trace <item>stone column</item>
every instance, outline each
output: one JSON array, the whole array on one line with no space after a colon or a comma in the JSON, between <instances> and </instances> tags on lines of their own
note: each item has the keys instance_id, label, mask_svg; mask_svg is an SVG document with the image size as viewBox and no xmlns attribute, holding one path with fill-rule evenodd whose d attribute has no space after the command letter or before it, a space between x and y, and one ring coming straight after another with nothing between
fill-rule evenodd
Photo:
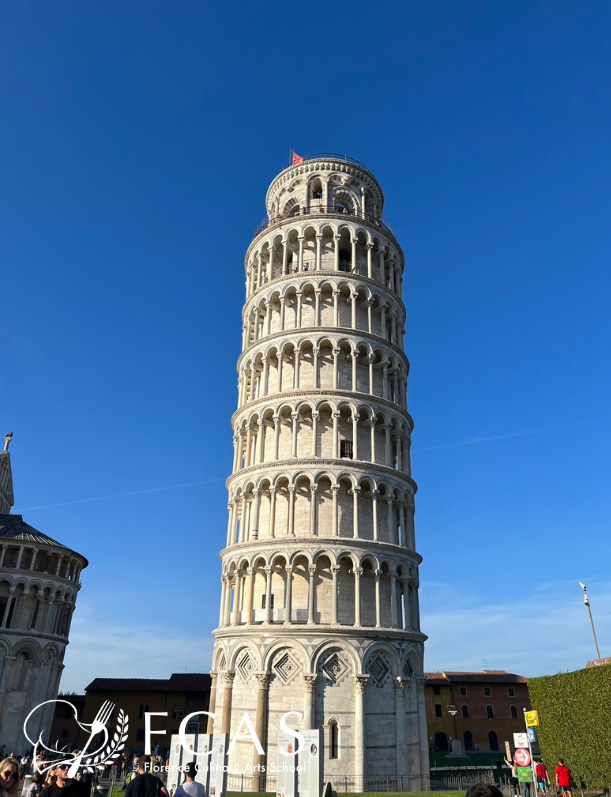
<instances>
[{"instance_id":1,"label":"stone column","mask_svg":"<svg viewBox=\"0 0 611 797\"><path fill-rule=\"evenodd\" d=\"M372 505L373 527L373 540L376 541L378 540L378 509L377 498L379 494L379 490L372 490Z\"/></svg>"},{"instance_id":2,"label":"stone column","mask_svg":"<svg viewBox=\"0 0 611 797\"><path fill-rule=\"evenodd\" d=\"M338 494L340 489L339 485L333 485L332 488L333 499L332 512L332 535L337 537L338 533Z\"/></svg>"},{"instance_id":3,"label":"stone column","mask_svg":"<svg viewBox=\"0 0 611 797\"><path fill-rule=\"evenodd\" d=\"M266 591L265 614L264 625L270 625L272 617L271 598L272 578L273 572L271 566L266 566L264 570L266 578Z\"/></svg>"},{"instance_id":4,"label":"stone column","mask_svg":"<svg viewBox=\"0 0 611 797\"><path fill-rule=\"evenodd\" d=\"M360 589L360 578L363 573L363 568L355 568L354 571L355 580L354 584L355 604L355 626L361 626L361 612Z\"/></svg>"},{"instance_id":5,"label":"stone column","mask_svg":"<svg viewBox=\"0 0 611 797\"><path fill-rule=\"evenodd\" d=\"M398 628L399 626L398 620L397 601L397 594L396 575L392 574L390 575L391 593L391 628Z\"/></svg>"},{"instance_id":6,"label":"stone column","mask_svg":"<svg viewBox=\"0 0 611 797\"><path fill-rule=\"evenodd\" d=\"M338 423L340 415L341 414L337 411L332 412L333 424L333 449L332 458L339 458L339 448Z\"/></svg>"},{"instance_id":7,"label":"stone column","mask_svg":"<svg viewBox=\"0 0 611 797\"><path fill-rule=\"evenodd\" d=\"M313 347L313 361L314 383L314 388L319 390L320 386L319 362L318 359L319 351L320 351L318 347Z\"/></svg>"},{"instance_id":8,"label":"stone column","mask_svg":"<svg viewBox=\"0 0 611 797\"><path fill-rule=\"evenodd\" d=\"M275 534L275 523L276 501L276 487L270 486L269 490L270 494L270 509L269 528L269 532L270 538L274 538Z\"/></svg>"},{"instance_id":9,"label":"stone column","mask_svg":"<svg viewBox=\"0 0 611 797\"><path fill-rule=\"evenodd\" d=\"M334 357L333 368L333 389L336 390L338 389L338 378L339 358L340 348L333 348L332 352Z\"/></svg>"},{"instance_id":10,"label":"stone column","mask_svg":"<svg viewBox=\"0 0 611 797\"><path fill-rule=\"evenodd\" d=\"M369 675L360 674L354 677L355 691L354 726L354 740L355 768L354 772L356 781L355 786L355 792L362 793L365 791L365 782L366 763L365 759L366 753L366 743L364 713L364 695Z\"/></svg>"},{"instance_id":11,"label":"stone column","mask_svg":"<svg viewBox=\"0 0 611 797\"><path fill-rule=\"evenodd\" d=\"M356 330L356 307L357 293L350 293L351 305L351 328Z\"/></svg>"},{"instance_id":12,"label":"stone column","mask_svg":"<svg viewBox=\"0 0 611 797\"><path fill-rule=\"evenodd\" d=\"M339 296L340 292L338 289L334 289L333 292L334 316L334 326L337 327L339 326Z\"/></svg>"},{"instance_id":13,"label":"stone column","mask_svg":"<svg viewBox=\"0 0 611 797\"><path fill-rule=\"evenodd\" d=\"M351 239L351 260L352 272L355 273L356 271L356 249L357 239Z\"/></svg>"},{"instance_id":14,"label":"stone column","mask_svg":"<svg viewBox=\"0 0 611 797\"><path fill-rule=\"evenodd\" d=\"M340 567L336 565L331 567L332 575L332 625L339 625L338 616L338 586L337 579Z\"/></svg>"},{"instance_id":15,"label":"stone column","mask_svg":"<svg viewBox=\"0 0 611 797\"><path fill-rule=\"evenodd\" d=\"M422 778L422 785L426 787L424 781L424 777L429 771L429 756L428 745L427 726L426 707L424 689L426 680L424 676L420 676L417 680L417 694L418 716L419 735L420 747L420 774Z\"/></svg>"},{"instance_id":16,"label":"stone column","mask_svg":"<svg viewBox=\"0 0 611 797\"><path fill-rule=\"evenodd\" d=\"M388 543L393 543L394 539L393 508L393 496L386 496L387 508L387 529Z\"/></svg>"},{"instance_id":17,"label":"stone column","mask_svg":"<svg viewBox=\"0 0 611 797\"><path fill-rule=\"evenodd\" d=\"M336 234L334 237L334 270L339 272L339 243L341 236Z\"/></svg>"},{"instance_id":18,"label":"stone column","mask_svg":"<svg viewBox=\"0 0 611 797\"><path fill-rule=\"evenodd\" d=\"M255 732L264 750L268 750L267 739L267 722L269 695L269 689L271 674L266 672L256 673L258 685ZM259 754L255 747L254 754L254 770L258 775L259 782L257 788L258 791L263 791L265 776L264 772L265 768L266 758L265 754Z\"/></svg>"},{"instance_id":19,"label":"stone column","mask_svg":"<svg viewBox=\"0 0 611 797\"><path fill-rule=\"evenodd\" d=\"M358 498L361 491L360 487L357 486L352 489L353 495L353 538L359 538L359 525Z\"/></svg>"},{"instance_id":20,"label":"stone column","mask_svg":"<svg viewBox=\"0 0 611 797\"><path fill-rule=\"evenodd\" d=\"M298 428L299 412L291 412L292 424L292 446L291 453L292 457L297 457L297 442Z\"/></svg>"},{"instance_id":21,"label":"stone column","mask_svg":"<svg viewBox=\"0 0 611 797\"><path fill-rule=\"evenodd\" d=\"M310 488L310 527L309 532L311 537L314 537L316 534L316 501L317 485L311 485Z\"/></svg>"},{"instance_id":22,"label":"stone column","mask_svg":"<svg viewBox=\"0 0 611 797\"><path fill-rule=\"evenodd\" d=\"M254 503L254 509L252 525L250 532L249 538L253 540L258 539L259 533L260 502L261 500L261 491L257 490L255 494Z\"/></svg>"},{"instance_id":23,"label":"stone column","mask_svg":"<svg viewBox=\"0 0 611 797\"><path fill-rule=\"evenodd\" d=\"M274 458L276 461L279 457L279 442L281 427L281 423L279 414L274 414L272 417L274 424L274 432L275 436L274 441Z\"/></svg>"},{"instance_id":24,"label":"stone column","mask_svg":"<svg viewBox=\"0 0 611 797\"><path fill-rule=\"evenodd\" d=\"M321 250L322 234L318 233L316 236L316 269L317 271L321 270Z\"/></svg>"},{"instance_id":25,"label":"stone column","mask_svg":"<svg viewBox=\"0 0 611 797\"><path fill-rule=\"evenodd\" d=\"M382 574L382 571L378 569L374 570L375 580L375 592L376 614L376 627L381 627L381 605L380 586L380 582Z\"/></svg>"},{"instance_id":26,"label":"stone column","mask_svg":"<svg viewBox=\"0 0 611 797\"><path fill-rule=\"evenodd\" d=\"M231 624L235 626L239 624L239 619L241 591L241 584L242 580L240 571L238 571L235 576L235 585L234 602L232 623Z\"/></svg>"},{"instance_id":27,"label":"stone column","mask_svg":"<svg viewBox=\"0 0 611 797\"><path fill-rule=\"evenodd\" d=\"M209 713L214 715L216 704L216 697L218 673L210 671L211 685L209 703ZM211 734L214 732L214 719L210 715L207 719L206 733Z\"/></svg>"},{"instance_id":28,"label":"stone column","mask_svg":"<svg viewBox=\"0 0 611 797\"><path fill-rule=\"evenodd\" d=\"M410 550L415 551L414 512L414 507L407 504L406 509L406 547Z\"/></svg>"},{"instance_id":29,"label":"stone column","mask_svg":"<svg viewBox=\"0 0 611 797\"><path fill-rule=\"evenodd\" d=\"M310 625L314 624L315 602L315 582L316 566L309 566L309 579L308 602L308 624Z\"/></svg>"},{"instance_id":30,"label":"stone column","mask_svg":"<svg viewBox=\"0 0 611 797\"><path fill-rule=\"evenodd\" d=\"M224 687L223 702L223 713L220 733L229 734L231 729L231 717L233 688L233 684L235 676L235 672L224 672L222 678Z\"/></svg>"},{"instance_id":31,"label":"stone column","mask_svg":"<svg viewBox=\"0 0 611 797\"><path fill-rule=\"evenodd\" d=\"M295 486L291 485L287 488L289 495L288 520L288 536L294 536L294 508Z\"/></svg>"},{"instance_id":32,"label":"stone column","mask_svg":"<svg viewBox=\"0 0 611 797\"><path fill-rule=\"evenodd\" d=\"M395 702L396 768L397 775L404 776L408 774L407 761L406 726L406 715L405 702L406 680L400 677L394 679L395 695Z\"/></svg>"},{"instance_id":33,"label":"stone column","mask_svg":"<svg viewBox=\"0 0 611 797\"><path fill-rule=\"evenodd\" d=\"M366 245L367 261L367 275L369 279L372 279L372 254L373 244L369 243Z\"/></svg>"},{"instance_id":34,"label":"stone column","mask_svg":"<svg viewBox=\"0 0 611 797\"><path fill-rule=\"evenodd\" d=\"M303 676L304 682L304 730L309 730L314 728L314 709L313 704L315 687L317 678L317 674L306 674Z\"/></svg>"},{"instance_id":35,"label":"stone column","mask_svg":"<svg viewBox=\"0 0 611 797\"><path fill-rule=\"evenodd\" d=\"M319 412L315 411L312 414L312 449L311 453L313 458L317 457L317 446L318 424Z\"/></svg>"},{"instance_id":36,"label":"stone column","mask_svg":"<svg viewBox=\"0 0 611 797\"><path fill-rule=\"evenodd\" d=\"M285 568L286 576L285 609L285 616L284 625L290 625L292 621L292 578L293 566L287 565Z\"/></svg>"},{"instance_id":37,"label":"stone column","mask_svg":"<svg viewBox=\"0 0 611 797\"><path fill-rule=\"evenodd\" d=\"M222 584L221 599L221 603L219 615L219 626L225 625L226 602L227 598L226 577L222 575L221 580Z\"/></svg>"},{"instance_id":38,"label":"stone column","mask_svg":"<svg viewBox=\"0 0 611 797\"><path fill-rule=\"evenodd\" d=\"M356 460L359 458L358 453L358 428L359 416L355 414L352 418L353 442L353 459Z\"/></svg>"},{"instance_id":39,"label":"stone column","mask_svg":"<svg viewBox=\"0 0 611 797\"><path fill-rule=\"evenodd\" d=\"M246 570L248 582L247 580L246 605L246 616L245 620L246 624L252 624L253 620L253 610L254 588L255 575L253 567L250 567Z\"/></svg>"}]
</instances>

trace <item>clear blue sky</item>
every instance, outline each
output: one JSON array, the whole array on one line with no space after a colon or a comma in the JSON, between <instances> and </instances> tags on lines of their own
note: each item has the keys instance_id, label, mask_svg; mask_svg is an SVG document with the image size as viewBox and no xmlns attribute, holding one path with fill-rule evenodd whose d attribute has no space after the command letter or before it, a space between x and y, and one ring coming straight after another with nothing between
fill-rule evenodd
<instances>
[{"instance_id":1,"label":"clear blue sky","mask_svg":"<svg viewBox=\"0 0 611 797\"><path fill-rule=\"evenodd\" d=\"M287 165L288 153L342 152L361 160L378 176L386 194L386 214L406 253L407 352L412 364L409 399L415 421L414 452L424 631L429 634L426 669L502 668L528 675L579 667L595 655L577 581L588 582L603 655L611 653L611 621L609 452L611 448L610 368L610 4L606 2L421 1L391 2L167 2L47 0L35 3L4 3L0 9L2 204L2 432L12 430L16 507L31 524L88 556L62 686L79 690L95 676L156 676L207 669L220 596L218 551L226 536L226 480L232 463L230 417L235 407L245 249L264 212L264 194L273 176Z\"/></svg>"}]
</instances>

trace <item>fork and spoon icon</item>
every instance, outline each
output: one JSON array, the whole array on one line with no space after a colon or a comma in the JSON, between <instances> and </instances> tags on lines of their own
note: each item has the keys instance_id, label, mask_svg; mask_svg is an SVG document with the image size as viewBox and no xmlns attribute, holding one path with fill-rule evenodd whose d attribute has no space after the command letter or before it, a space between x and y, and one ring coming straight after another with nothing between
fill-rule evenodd
<instances>
[{"instance_id":1,"label":"fork and spoon icon","mask_svg":"<svg viewBox=\"0 0 611 797\"><path fill-rule=\"evenodd\" d=\"M78 723L81 728L85 729L89 729L90 735L79 754L75 758L68 769L67 778L73 778L76 774L81 764L83 757L87 754L89 758L100 752L108 742L108 732L106 725L114 710L115 704L110 701L105 701L100 708L91 724L85 723ZM87 752L92 741L100 732L104 732L104 740L98 748L90 753Z\"/></svg>"}]
</instances>

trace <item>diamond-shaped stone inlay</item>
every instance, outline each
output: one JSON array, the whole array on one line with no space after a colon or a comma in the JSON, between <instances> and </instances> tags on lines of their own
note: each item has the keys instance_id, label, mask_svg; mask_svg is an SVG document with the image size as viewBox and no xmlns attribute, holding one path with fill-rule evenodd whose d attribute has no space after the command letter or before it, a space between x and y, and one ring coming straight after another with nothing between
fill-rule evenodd
<instances>
[{"instance_id":1,"label":"diamond-shaped stone inlay","mask_svg":"<svg viewBox=\"0 0 611 797\"><path fill-rule=\"evenodd\" d=\"M252 658L247 651L244 656L240 660L237 667L238 671L245 682L249 680L250 676L252 675L255 670L255 664Z\"/></svg>"},{"instance_id":2,"label":"diamond-shaped stone inlay","mask_svg":"<svg viewBox=\"0 0 611 797\"><path fill-rule=\"evenodd\" d=\"M408 657L405 661L403 668L403 673L406 678L411 681L413 674L413 669L411 661Z\"/></svg>"},{"instance_id":3,"label":"diamond-shaped stone inlay","mask_svg":"<svg viewBox=\"0 0 611 797\"><path fill-rule=\"evenodd\" d=\"M283 654L278 661L274 663L272 669L284 683L289 683L301 670L301 666L298 660L289 651Z\"/></svg>"},{"instance_id":4,"label":"diamond-shaped stone inlay","mask_svg":"<svg viewBox=\"0 0 611 797\"><path fill-rule=\"evenodd\" d=\"M349 668L345 662L340 657L337 653L332 653L322 665L321 670L333 683L337 683L348 673Z\"/></svg>"},{"instance_id":5,"label":"diamond-shaped stone inlay","mask_svg":"<svg viewBox=\"0 0 611 797\"><path fill-rule=\"evenodd\" d=\"M382 687L391 673L391 669L385 658L378 652L370 663L367 671L371 676L377 687Z\"/></svg>"}]
</instances>

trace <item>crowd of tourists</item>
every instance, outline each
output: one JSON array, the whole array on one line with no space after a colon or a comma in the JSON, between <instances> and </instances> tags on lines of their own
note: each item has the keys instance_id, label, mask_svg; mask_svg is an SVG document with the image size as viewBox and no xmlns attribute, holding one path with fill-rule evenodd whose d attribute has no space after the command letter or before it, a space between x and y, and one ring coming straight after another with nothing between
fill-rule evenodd
<instances>
[{"instance_id":1,"label":"crowd of tourists","mask_svg":"<svg viewBox=\"0 0 611 797\"><path fill-rule=\"evenodd\" d=\"M125 752L103 771L90 772L80 766L72 778L71 763L64 758L56 763L40 754L34 762L28 754L21 757L11 754L7 756L4 748L0 748L0 797L92 797L100 780L111 779L121 784L126 797L207 797L203 784L195 782L197 767L195 760L186 765L183 771L184 781L170 796L163 781L156 773L163 773L167 770L169 750L156 748L156 755L135 756L131 753ZM81 751L73 750L70 755L76 760Z\"/></svg>"}]
</instances>

